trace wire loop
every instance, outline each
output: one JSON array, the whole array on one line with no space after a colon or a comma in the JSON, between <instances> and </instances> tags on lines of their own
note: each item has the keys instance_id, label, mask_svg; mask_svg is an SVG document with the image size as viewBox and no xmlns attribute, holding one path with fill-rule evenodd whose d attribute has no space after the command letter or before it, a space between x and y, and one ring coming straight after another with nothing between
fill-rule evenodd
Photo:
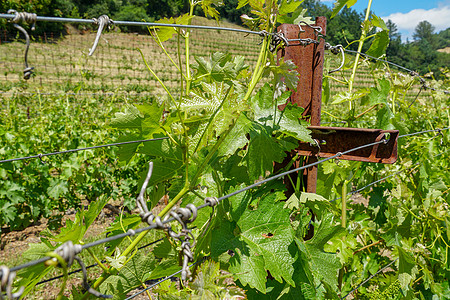
<instances>
[{"instance_id":1,"label":"wire loop","mask_svg":"<svg viewBox=\"0 0 450 300\"><path fill-rule=\"evenodd\" d=\"M75 259L80 266L82 270L83 276L83 287L91 294L97 297L102 298L112 298L112 295L108 295L102 294L89 286L87 279L87 273L86 268L84 264L81 259L77 256L82 250L82 246L78 244L75 244L71 241L67 241L67 242L58 247L54 252L62 258L67 264L68 269L73 263ZM59 262L57 266L61 267L60 266ZM54 257L52 260L56 260Z\"/></svg>"},{"instance_id":2,"label":"wire loop","mask_svg":"<svg viewBox=\"0 0 450 300\"><path fill-rule=\"evenodd\" d=\"M92 56L94 53L96 49L99 42L99 40L105 26L107 25L108 29L111 29L111 27L114 23L112 19L111 19L106 15L101 15L98 19L94 18L93 17L94 24L99 25L95 40L93 46L90 50L89 52L89 56Z\"/></svg>"},{"instance_id":3,"label":"wire loop","mask_svg":"<svg viewBox=\"0 0 450 300\"><path fill-rule=\"evenodd\" d=\"M24 28L17 24L17 23L21 22L25 22L32 25L31 30L35 30L35 26L37 15L33 13L22 12L18 12L15 10L10 9L7 14L14 14L15 16L11 21L14 27L25 35L26 41L26 45L24 57L24 63L25 67L23 73L23 77L26 81L31 77L33 73L34 67L29 67L28 62L28 52L30 45L30 38L27 32Z\"/></svg>"},{"instance_id":4,"label":"wire loop","mask_svg":"<svg viewBox=\"0 0 450 300\"><path fill-rule=\"evenodd\" d=\"M20 298L24 290L24 289L23 285L16 293L12 293L12 285L15 278L16 274L15 272L11 272L9 268L6 266L2 265L0 268L1 273L0 276L0 300L1 300L5 299L3 293L4 291L6 294L6 299L11 300L17 299Z\"/></svg>"},{"instance_id":5,"label":"wire loop","mask_svg":"<svg viewBox=\"0 0 450 300\"><path fill-rule=\"evenodd\" d=\"M177 212L180 216L182 221L187 223L191 223L196 220L197 214L197 208L194 204L190 203L191 204L187 204L185 208L179 207L181 208L176 209L176 214ZM192 220L191 218L192 216Z\"/></svg>"},{"instance_id":6,"label":"wire loop","mask_svg":"<svg viewBox=\"0 0 450 300\"><path fill-rule=\"evenodd\" d=\"M209 205L207 206L215 207L219 202L217 197L208 197L204 199L205 204Z\"/></svg>"},{"instance_id":7,"label":"wire loop","mask_svg":"<svg viewBox=\"0 0 450 300\"><path fill-rule=\"evenodd\" d=\"M77 254L79 254L82 250L82 246L78 244L73 244L73 242L71 241L67 241L67 242L58 247L54 252L58 255L62 257L67 264L67 268L68 267L72 266L74 260ZM56 262L56 259L52 259L55 260Z\"/></svg>"},{"instance_id":8,"label":"wire loop","mask_svg":"<svg viewBox=\"0 0 450 300\"><path fill-rule=\"evenodd\" d=\"M340 52L342 56L340 65L337 69L331 70L327 73L330 74L340 71L343 67L345 63L345 55L343 46L339 44L335 46L332 46L330 43L326 42L325 45L325 50L330 50L331 53L335 55L339 54Z\"/></svg>"}]
</instances>

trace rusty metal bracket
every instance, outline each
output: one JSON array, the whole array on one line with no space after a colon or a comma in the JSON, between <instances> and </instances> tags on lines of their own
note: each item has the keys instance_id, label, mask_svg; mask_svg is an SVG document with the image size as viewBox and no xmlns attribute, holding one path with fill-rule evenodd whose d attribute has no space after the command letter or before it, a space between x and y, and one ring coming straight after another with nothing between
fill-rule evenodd
<instances>
[{"instance_id":1,"label":"rusty metal bracket","mask_svg":"<svg viewBox=\"0 0 450 300\"><path fill-rule=\"evenodd\" d=\"M296 150L301 156L309 156L330 157L338 153L385 139L389 141L385 144L378 144L372 147L365 148L343 155L338 159L349 160L388 164L394 163L397 159L397 142L399 131L395 130L368 129L360 128L329 127L317 126L310 126L311 134L312 138L316 140L319 145L301 142Z\"/></svg>"}]
</instances>

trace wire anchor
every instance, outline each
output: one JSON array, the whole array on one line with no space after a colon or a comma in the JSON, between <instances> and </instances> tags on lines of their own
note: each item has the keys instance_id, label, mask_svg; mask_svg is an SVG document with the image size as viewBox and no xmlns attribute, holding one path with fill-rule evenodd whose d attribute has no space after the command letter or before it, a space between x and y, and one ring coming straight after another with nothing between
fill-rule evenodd
<instances>
[{"instance_id":1,"label":"wire anchor","mask_svg":"<svg viewBox=\"0 0 450 300\"><path fill-rule=\"evenodd\" d=\"M87 275L87 271L85 265L81 259L77 256L82 250L82 246L78 244L75 244L71 241L67 241L67 242L58 247L54 252L56 254L60 256L67 263L67 267L71 267L75 259L80 266L82 270L83 276L83 282L82 284L84 289L89 293L96 297L101 298L112 298L112 295L106 295L99 292L94 289L88 284ZM52 260L53 261L57 260L54 257ZM60 266L59 262L57 266Z\"/></svg>"},{"instance_id":2,"label":"wire anchor","mask_svg":"<svg viewBox=\"0 0 450 300\"><path fill-rule=\"evenodd\" d=\"M24 289L23 285L16 293L12 293L12 285L15 278L16 274L15 272L11 272L9 268L3 265L0 268L1 273L0 274L0 300L1 300L5 299L4 296L3 292L6 292L6 299L12 300L20 298L24 290Z\"/></svg>"},{"instance_id":3,"label":"wire anchor","mask_svg":"<svg viewBox=\"0 0 450 300\"><path fill-rule=\"evenodd\" d=\"M340 52L342 56L340 65L337 69L331 70L327 73L329 74L333 74L331 73L337 72L341 70L345 63L345 55L343 46L341 44L335 45L337 46L332 46L330 43L326 42L325 45L325 50L330 50L331 53L335 55L339 54Z\"/></svg>"},{"instance_id":4,"label":"wire anchor","mask_svg":"<svg viewBox=\"0 0 450 300\"><path fill-rule=\"evenodd\" d=\"M93 46L90 50L89 52L89 56L92 56L94 53L96 49L99 42L99 40L105 26L107 25L109 30L110 28L111 30L111 26L115 24L114 23L112 19L111 19L106 15L102 15L97 19L98 18L93 18L94 24L99 25L97 33Z\"/></svg>"},{"instance_id":5,"label":"wire anchor","mask_svg":"<svg viewBox=\"0 0 450 300\"><path fill-rule=\"evenodd\" d=\"M37 15L33 13L23 12L17 12L16 10L10 9L7 14L15 14L14 18L9 22L12 22L14 27L25 35L26 41L26 45L24 57L24 62L25 68L23 72L24 76L23 77L26 81L30 78L33 73L34 67L29 67L28 62L28 52L30 45L30 38L26 30L17 23L21 22L25 22L31 25L31 30L34 31L37 18Z\"/></svg>"}]
</instances>

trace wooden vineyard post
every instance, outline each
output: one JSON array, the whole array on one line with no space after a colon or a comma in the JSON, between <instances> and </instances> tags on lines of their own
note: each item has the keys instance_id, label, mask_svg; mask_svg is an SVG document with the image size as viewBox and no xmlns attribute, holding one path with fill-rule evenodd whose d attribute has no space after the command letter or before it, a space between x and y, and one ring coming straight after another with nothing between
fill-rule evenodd
<instances>
[{"instance_id":1,"label":"wooden vineyard post","mask_svg":"<svg viewBox=\"0 0 450 300\"><path fill-rule=\"evenodd\" d=\"M318 157L329 157L354 148L382 140L389 133L389 141L385 144L380 144L362 149L339 157L339 159L361 161L377 163L394 163L397 158L397 146L398 130L390 130L372 129L325 127L320 126L322 85L326 27L326 17L317 17L314 26L303 25L283 24L278 27L277 31L283 34L289 40L299 40L297 41L290 41L288 46L278 51L278 59L290 60L297 66L298 78L297 90L293 91L288 101L305 109L301 117L310 122L311 135L320 147L301 142L295 152L287 160L291 159L295 153L307 157L304 164L316 162ZM304 178L304 185L302 189L310 193L315 193L317 184L317 165L308 169L302 174ZM286 181L289 194L293 192L290 181ZM320 43L304 44L309 38ZM315 28L320 28L323 36L319 37ZM312 229L306 238L311 238L313 234ZM297 161L293 168L300 167ZM282 105L279 109L285 109Z\"/></svg>"}]
</instances>

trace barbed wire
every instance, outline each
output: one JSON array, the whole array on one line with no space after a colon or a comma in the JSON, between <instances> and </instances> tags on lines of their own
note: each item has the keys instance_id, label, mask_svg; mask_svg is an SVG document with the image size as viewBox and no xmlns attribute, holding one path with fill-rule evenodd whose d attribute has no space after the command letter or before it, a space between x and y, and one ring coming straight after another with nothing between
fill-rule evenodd
<instances>
[{"instance_id":1,"label":"barbed wire","mask_svg":"<svg viewBox=\"0 0 450 300\"><path fill-rule=\"evenodd\" d=\"M356 287L348 293L348 294L341 298L339 299L341 300L345 299L355 291L361 287L363 285L374 277L378 275L378 274L382 272L389 267L399 259L397 258L386 265L382 268L378 270L375 274L372 275L362 282Z\"/></svg>"},{"instance_id":2,"label":"barbed wire","mask_svg":"<svg viewBox=\"0 0 450 300\"><path fill-rule=\"evenodd\" d=\"M101 145L88 147L75 149L60 151L48 153L44 153L25 157L14 158L10 159L0 160L0 164L5 163L24 160L33 159L42 159L42 157L71 153L75 152L95 149L116 146L126 145L128 144L141 143L153 141L164 140L169 138L167 137L163 137L159 138L155 138L151 139L139 140L123 142Z\"/></svg>"}]
</instances>

